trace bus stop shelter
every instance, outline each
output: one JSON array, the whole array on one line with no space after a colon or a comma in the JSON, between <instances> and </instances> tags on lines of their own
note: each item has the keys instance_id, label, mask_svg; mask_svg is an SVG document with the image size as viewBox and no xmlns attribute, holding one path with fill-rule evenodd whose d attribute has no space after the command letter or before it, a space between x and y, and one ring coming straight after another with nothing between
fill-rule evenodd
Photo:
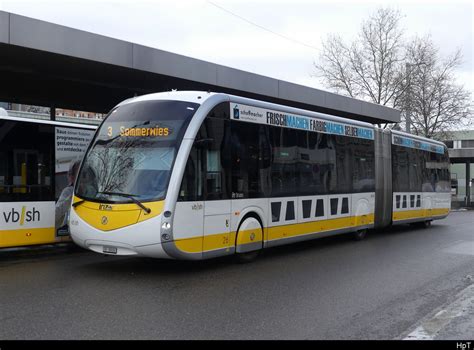
<instances>
[{"instance_id":1,"label":"bus stop shelter","mask_svg":"<svg viewBox=\"0 0 474 350\"><path fill-rule=\"evenodd\" d=\"M449 153L450 159L451 164L465 164L465 195L463 203L458 203L458 205L463 206L469 207L474 206L474 201L471 194L474 183L474 175L471 171L471 164L474 164L474 148L458 148L456 149L449 149Z\"/></svg>"},{"instance_id":2,"label":"bus stop shelter","mask_svg":"<svg viewBox=\"0 0 474 350\"><path fill-rule=\"evenodd\" d=\"M51 120L55 117L54 107L106 113L120 101L137 95L174 89L222 92L238 95L373 123L395 123L400 121L400 111L391 108L358 100L316 89L192 58L39 20L0 11L0 101L37 105L51 107Z\"/></svg>"}]
</instances>

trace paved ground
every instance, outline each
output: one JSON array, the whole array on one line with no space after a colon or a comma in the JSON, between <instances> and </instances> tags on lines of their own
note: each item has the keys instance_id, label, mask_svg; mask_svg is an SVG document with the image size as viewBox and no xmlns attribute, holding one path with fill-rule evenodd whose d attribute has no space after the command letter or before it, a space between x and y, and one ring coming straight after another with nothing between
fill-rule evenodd
<instances>
[{"instance_id":1,"label":"paved ground","mask_svg":"<svg viewBox=\"0 0 474 350\"><path fill-rule=\"evenodd\" d=\"M65 249L58 254L34 254L30 256L0 255L0 339L324 339L473 339L474 331L474 211L452 213L447 219L435 222L430 229L414 229L408 226L370 234L365 241L357 242L346 236L327 238L268 250L255 263L240 265L227 258L200 262L186 262L104 256L84 251L69 252Z\"/></svg>"}]
</instances>

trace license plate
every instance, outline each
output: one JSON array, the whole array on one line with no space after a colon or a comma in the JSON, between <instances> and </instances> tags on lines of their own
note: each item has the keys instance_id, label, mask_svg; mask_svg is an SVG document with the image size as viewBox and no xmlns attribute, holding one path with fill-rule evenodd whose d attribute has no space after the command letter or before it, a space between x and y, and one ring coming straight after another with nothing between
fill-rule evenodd
<instances>
[{"instance_id":1,"label":"license plate","mask_svg":"<svg viewBox=\"0 0 474 350\"><path fill-rule=\"evenodd\" d=\"M103 253L112 254L117 254L117 249L116 247L112 247L104 246L103 249Z\"/></svg>"}]
</instances>

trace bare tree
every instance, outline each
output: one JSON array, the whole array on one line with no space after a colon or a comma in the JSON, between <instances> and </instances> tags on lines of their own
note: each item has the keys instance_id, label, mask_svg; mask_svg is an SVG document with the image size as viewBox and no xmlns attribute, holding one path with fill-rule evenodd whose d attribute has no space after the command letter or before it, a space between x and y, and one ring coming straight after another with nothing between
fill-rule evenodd
<instances>
[{"instance_id":1,"label":"bare tree","mask_svg":"<svg viewBox=\"0 0 474 350\"><path fill-rule=\"evenodd\" d=\"M349 45L343 42L340 36L332 34L323 43L323 49L318 62L313 63L316 69L316 76L320 77L325 85L336 92L382 105L393 106L405 86L404 65L405 58L402 37L403 33L400 27L401 14L397 10L380 8L364 23L355 41Z\"/></svg>"},{"instance_id":2,"label":"bare tree","mask_svg":"<svg viewBox=\"0 0 474 350\"><path fill-rule=\"evenodd\" d=\"M339 93L371 102L396 108L401 110L406 130L429 137L440 134L443 130L449 130L465 122L470 115L470 94L461 86L455 84L454 71L461 64L461 54L459 50L452 57L442 60L429 37L418 38L407 44L403 37L403 31L400 23L402 16L399 11L388 8L380 8L363 23L357 37L351 44L347 44L336 34L329 35L323 43L323 48L318 61L314 63L316 74L329 89Z\"/></svg>"},{"instance_id":3,"label":"bare tree","mask_svg":"<svg viewBox=\"0 0 474 350\"><path fill-rule=\"evenodd\" d=\"M407 56L406 67L409 72L405 92L397 102L405 121L413 133L427 137L435 137L442 138L446 131L467 127L471 124L472 113L471 108L471 94L462 86L455 83L454 71L462 62L461 50L457 50L452 56L442 59L439 54L430 37L416 38L407 46Z\"/></svg>"}]
</instances>

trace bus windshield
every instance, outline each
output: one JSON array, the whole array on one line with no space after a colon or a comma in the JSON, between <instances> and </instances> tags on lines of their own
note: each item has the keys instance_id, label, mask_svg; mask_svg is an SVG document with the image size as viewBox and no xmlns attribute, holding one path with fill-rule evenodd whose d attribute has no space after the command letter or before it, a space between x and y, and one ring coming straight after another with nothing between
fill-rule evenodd
<instances>
[{"instance_id":1,"label":"bus windshield","mask_svg":"<svg viewBox=\"0 0 474 350\"><path fill-rule=\"evenodd\" d=\"M185 131L190 120L198 108L199 104L180 101L155 101L138 102L127 104L114 109L107 117L98 131L93 142L86 155L77 180L75 194L82 199L98 202L119 203L130 203L133 199L143 202L161 200L165 198L169 180L176 155Z\"/></svg>"}]
</instances>

